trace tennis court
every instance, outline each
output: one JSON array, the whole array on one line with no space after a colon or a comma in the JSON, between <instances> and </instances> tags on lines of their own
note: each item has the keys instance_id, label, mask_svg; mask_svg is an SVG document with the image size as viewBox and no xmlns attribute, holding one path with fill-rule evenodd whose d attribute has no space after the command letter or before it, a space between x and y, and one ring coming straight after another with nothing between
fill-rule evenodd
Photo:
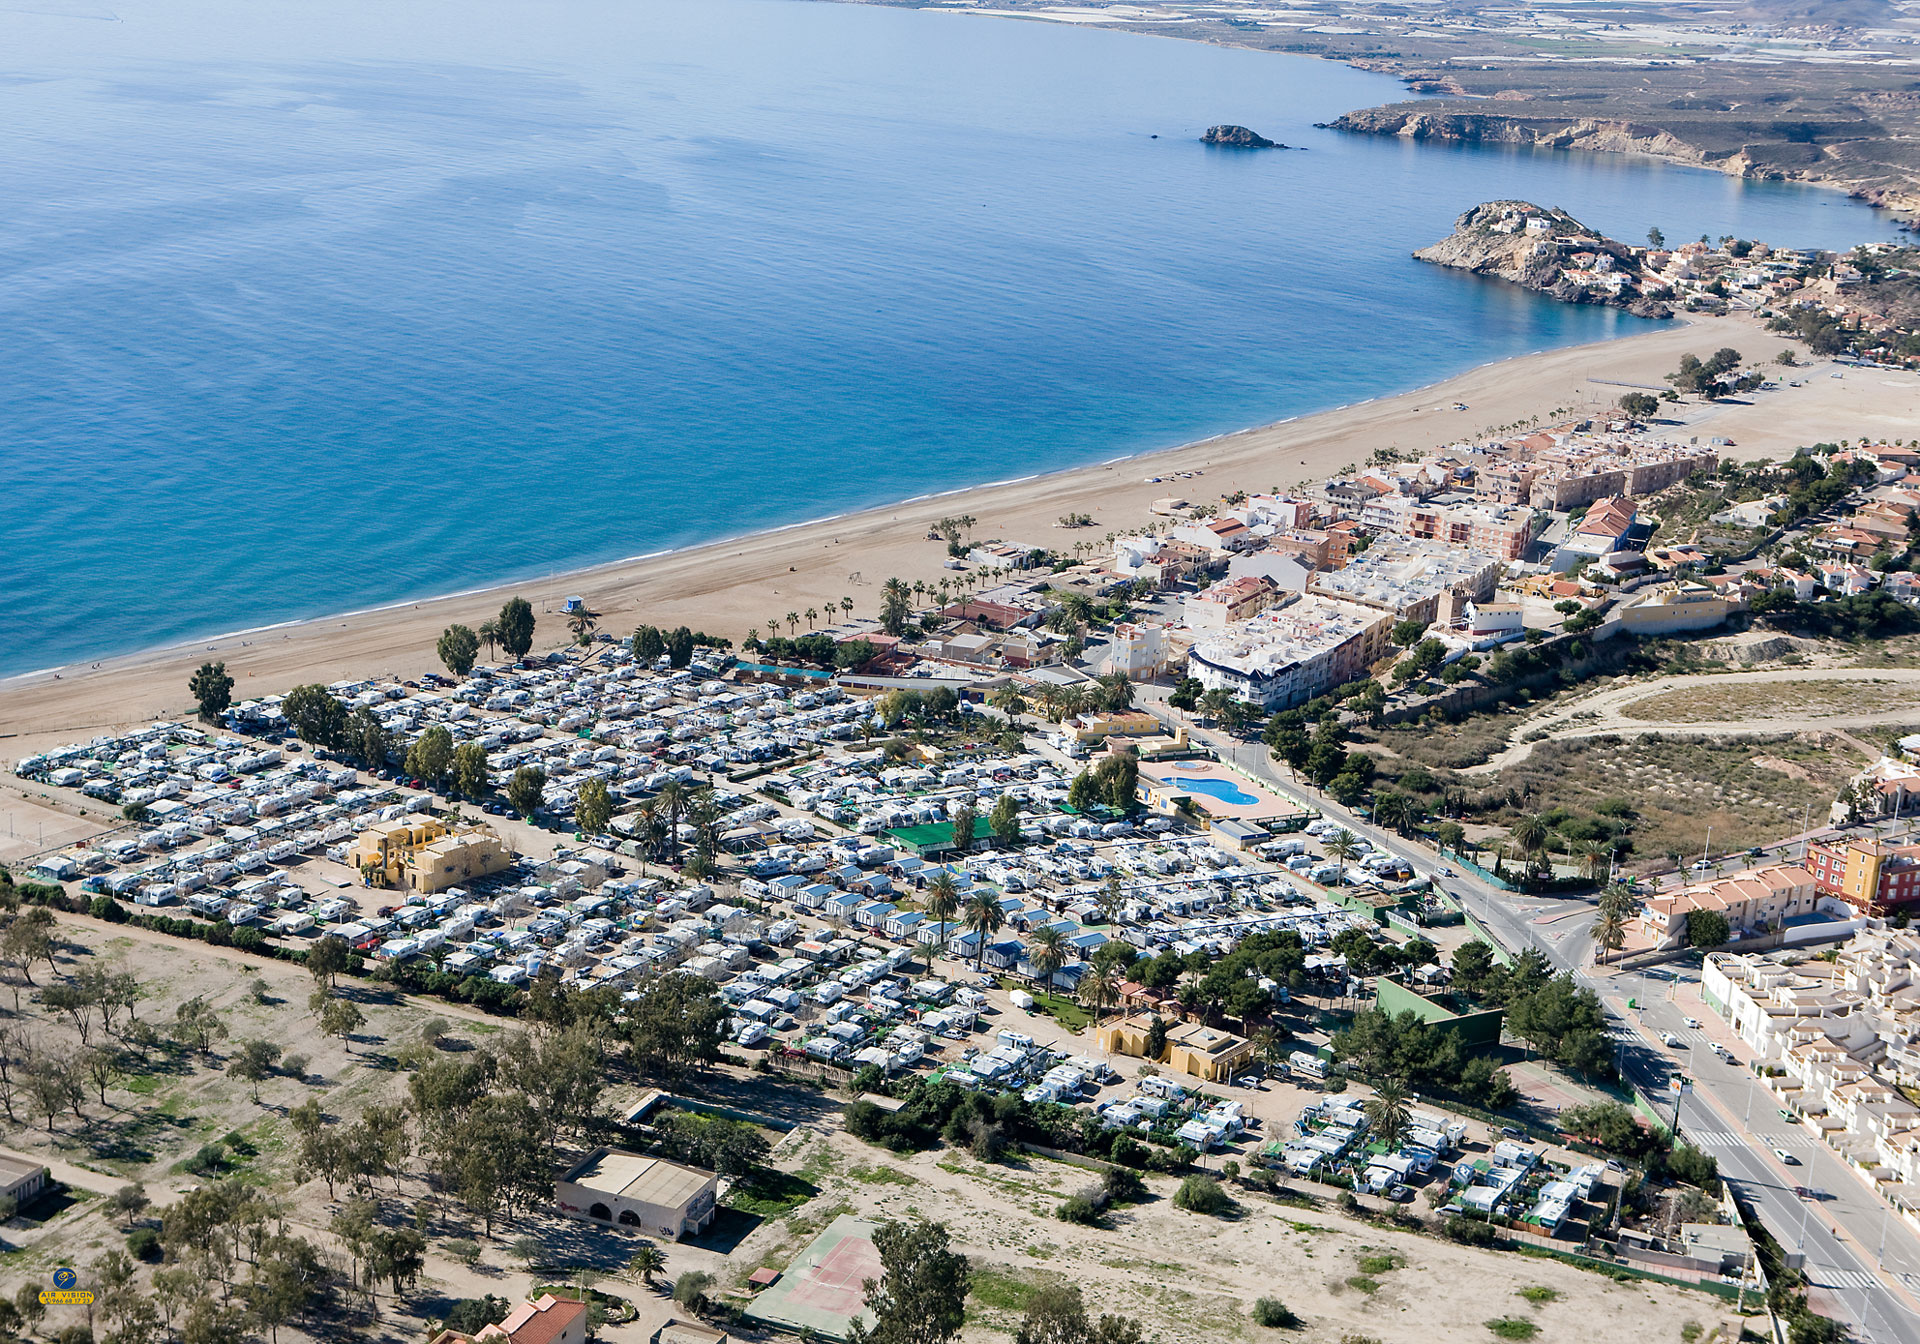
<instances>
[{"instance_id":1,"label":"tennis court","mask_svg":"<svg viewBox=\"0 0 1920 1344\"><path fill-rule=\"evenodd\" d=\"M843 1214L831 1223L789 1265L779 1281L758 1296L745 1314L756 1322L794 1332L806 1328L823 1337L844 1340L854 1320L864 1311L864 1282L881 1277L882 1266L873 1242L875 1224Z\"/></svg>"}]
</instances>

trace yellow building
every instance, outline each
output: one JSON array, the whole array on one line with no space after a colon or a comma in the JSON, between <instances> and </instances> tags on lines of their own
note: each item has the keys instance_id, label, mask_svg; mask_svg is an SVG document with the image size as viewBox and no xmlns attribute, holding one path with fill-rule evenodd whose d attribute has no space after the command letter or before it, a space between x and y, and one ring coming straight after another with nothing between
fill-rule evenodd
<instances>
[{"instance_id":1,"label":"yellow building","mask_svg":"<svg viewBox=\"0 0 1920 1344\"><path fill-rule=\"evenodd\" d=\"M1745 604L1736 599L1724 596L1708 585L1681 580L1656 585L1638 602L1618 610L1618 617L1626 631L1639 635L1711 628L1723 623Z\"/></svg>"},{"instance_id":2,"label":"yellow building","mask_svg":"<svg viewBox=\"0 0 1920 1344\"><path fill-rule=\"evenodd\" d=\"M404 818L375 824L361 834L348 855L348 863L367 878L369 883L429 894L489 875L506 867L513 856L489 828L477 826L455 832L444 822L431 818Z\"/></svg>"},{"instance_id":3,"label":"yellow building","mask_svg":"<svg viewBox=\"0 0 1920 1344\"><path fill-rule=\"evenodd\" d=\"M1168 1024L1165 1044L1158 1057L1151 1060L1209 1082L1224 1082L1250 1061L1253 1047L1247 1039L1195 1023ZM1148 1058L1147 1043L1153 1019L1150 1014L1136 1014L1096 1030L1096 1046L1112 1054Z\"/></svg>"}]
</instances>

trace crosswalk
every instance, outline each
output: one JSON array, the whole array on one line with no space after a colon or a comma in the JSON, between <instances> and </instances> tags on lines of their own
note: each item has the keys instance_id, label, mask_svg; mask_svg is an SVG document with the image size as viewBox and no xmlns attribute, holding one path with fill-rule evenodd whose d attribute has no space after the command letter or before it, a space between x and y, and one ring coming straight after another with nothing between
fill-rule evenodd
<instances>
[{"instance_id":1,"label":"crosswalk","mask_svg":"<svg viewBox=\"0 0 1920 1344\"><path fill-rule=\"evenodd\" d=\"M1875 1276L1865 1271L1818 1268L1810 1272L1810 1278L1819 1287L1841 1290L1848 1289L1864 1289L1876 1287L1879 1282Z\"/></svg>"},{"instance_id":2,"label":"crosswalk","mask_svg":"<svg viewBox=\"0 0 1920 1344\"><path fill-rule=\"evenodd\" d=\"M1738 1132L1714 1130L1699 1130L1688 1127L1682 1131L1682 1137L1695 1146L1703 1149L1756 1147L1793 1149L1813 1146L1812 1140L1804 1134L1784 1134L1776 1135L1756 1134L1750 1135Z\"/></svg>"},{"instance_id":3,"label":"crosswalk","mask_svg":"<svg viewBox=\"0 0 1920 1344\"><path fill-rule=\"evenodd\" d=\"M1697 1130L1689 1128L1683 1131L1683 1137L1695 1146L1703 1149L1721 1147L1737 1148L1748 1146L1748 1141L1746 1137L1735 1132L1710 1130Z\"/></svg>"}]
</instances>

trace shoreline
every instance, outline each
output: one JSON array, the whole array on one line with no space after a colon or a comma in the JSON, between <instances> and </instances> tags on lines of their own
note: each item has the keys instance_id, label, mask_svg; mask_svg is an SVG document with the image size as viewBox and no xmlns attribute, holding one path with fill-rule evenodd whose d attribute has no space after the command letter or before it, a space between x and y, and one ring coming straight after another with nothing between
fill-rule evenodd
<instances>
[{"instance_id":1,"label":"shoreline","mask_svg":"<svg viewBox=\"0 0 1920 1344\"><path fill-rule=\"evenodd\" d=\"M1742 319L1690 316L1632 335L1503 359L1409 390L1167 448L1117 456L1098 463L921 495L865 509L542 576L202 637L96 661L18 674L0 682L0 754L10 760L119 725L192 714L186 679L202 661L226 661L238 699L283 691L298 683L380 674L409 678L440 667L433 648L440 631L453 621L476 626L516 593L536 606L536 650L556 648L565 632L557 612L540 608L578 592L600 616L600 628L622 638L640 623L687 626L732 638L826 603L852 596L857 616L874 616L885 579L938 580L946 548L925 538L932 521L959 511L976 517L973 540L1005 539L1061 549L1149 522L1151 500L1176 492L1203 503L1238 489L1258 491L1324 479L1346 463L1364 464L1379 447L1422 452L1565 407L1586 414L1614 405L1622 383L1657 386L1683 355L1732 344L1758 364L1787 341ZM1663 431L1668 438L1728 437L1735 457L1776 456L1818 441L1898 435L1920 416L1920 375L1866 369L1836 380L1820 365L1799 372L1802 386L1760 395L1753 403L1684 404ZM1090 513L1096 522L1063 537L1056 519L1068 512Z\"/></svg>"},{"instance_id":2,"label":"shoreline","mask_svg":"<svg viewBox=\"0 0 1920 1344\"><path fill-rule=\"evenodd\" d=\"M1031 484L1039 484L1122 465L1191 452L1244 436L1270 432L1428 392L1475 375L1558 353L1604 348L1691 325L1701 319L1676 314L1651 330L1603 340L1510 355L1402 391L1379 394L1170 445L1014 477L912 495L900 499L588 564L525 575L482 580L471 586L416 596L404 596L370 605L187 636L135 650L53 664L0 676L0 699L23 682L134 664L196 649L210 642L242 639L331 622L347 622L405 609L507 593L511 589L576 580L716 548L769 539L788 532L822 527L885 511Z\"/></svg>"}]
</instances>

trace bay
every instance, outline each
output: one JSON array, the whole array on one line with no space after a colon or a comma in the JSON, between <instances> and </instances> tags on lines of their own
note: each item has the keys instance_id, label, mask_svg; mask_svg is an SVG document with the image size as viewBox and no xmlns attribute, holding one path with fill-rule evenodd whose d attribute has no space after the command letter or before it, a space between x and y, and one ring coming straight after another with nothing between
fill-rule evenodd
<instances>
[{"instance_id":1,"label":"bay","mask_svg":"<svg viewBox=\"0 0 1920 1344\"><path fill-rule=\"evenodd\" d=\"M1819 247L1892 236L1890 222L1836 194L1617 157L1423 146L1314 130L1339 112L1405 96L1396 81L1315 60L979 16L773 0L469 0L52 2L0 15L0 183L0 537L0 674L631 556L935 491L1103 460L1420 385L1487 361L1641 329L1623 314L1554 303L1410 261L1471 204L1501 196L1560 206L1617 236L1727 234ZM1197 143L1212 122L1239 122L1306 152L1233 152Z\"/></svg>"}]
</instances>

